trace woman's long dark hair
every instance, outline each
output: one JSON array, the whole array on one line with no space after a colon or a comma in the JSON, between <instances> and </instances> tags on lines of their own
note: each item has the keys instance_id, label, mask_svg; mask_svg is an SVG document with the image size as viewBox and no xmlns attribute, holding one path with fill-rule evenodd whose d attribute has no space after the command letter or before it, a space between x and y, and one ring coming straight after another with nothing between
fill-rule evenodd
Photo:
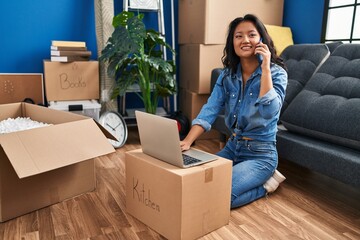
<instances>
[{"instance_id":1,"label":"woman's long dark hair","mask_svg":"<svg viewBox=\"0 0 360 240\"><path fill-rule=\"evenodd\" d=\"M234 33L236 28L241 22L248 21L253 23L259 33L263 43L267 45L270 51L271 55L271 62L277 64L282 67L286 70L285 66L282 59L276 54L276 50L273 42L264 25L256 16L251 14L248 14L243 17L240 17L233 20L229 25L228 33L225 47L223 53L222 62L225 67L231 69L232 72L235 73L240 60L239 56L236 55L233 44Z\"/></svg>"}]
</instances>

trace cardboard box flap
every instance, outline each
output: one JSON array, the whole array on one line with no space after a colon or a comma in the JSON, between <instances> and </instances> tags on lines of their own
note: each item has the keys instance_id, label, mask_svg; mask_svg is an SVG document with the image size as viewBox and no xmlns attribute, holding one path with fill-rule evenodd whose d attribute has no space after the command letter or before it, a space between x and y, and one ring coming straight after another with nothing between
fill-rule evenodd
<instances>
[{"instance_id":1,"label":"cardboard box flap","mask_svg":"<svg viewBox=\"0 0 360 240\"><path fill-rule=\"evenodd\" d=\"M114 152L114 149L92 119L88 119L80 121L44 127L30 130L11 133L0 136L0 144L16 172L19 178L27 177L56 169L110 153Z\"/></svg>"},{"instance_id":2,"label":"cardboard box flap","mask_svg":"<svg viewBox=\"0 0 360 240\"><path fill-rule=\"evenodd\" d=\"M4 104L0 105L0 121L4 120L8 118L15 118L19 116L21 116L22 110L19 106L20 106L20 103L13 103L11 104ZM1 134L0 136L1 138Z\"/></svg>"},{"instance_id":3,"label":"cardboard box flap","mask_svg":"<svg viewBox=\"0 0 360 240\"><path fill-rule=\"evenodd\" d=\"M99 128L107 138L113 140L117 141L117 139L109 132L104 128L101 124L94 120L94 121L97 125Z\"/></svg>"},{"instance_id":4,"label":"cardboard box flap","mask_svg":"<svg viewBox=\"0 0 360 240\"><path fill-rule=\"evenodd\" d=\"M22 109L23 115L29 117L33 120L39 121L42 122L58 124L63 124L63 123L76 121L90 119L94 121L106 137L113 140L117 139L110 133L100 124L96 121L91 118L79 114L75 114L70 112L62 111L46 108L40 107L36 105L24 103L20 103L22 104ZM15 113L19 114L14 116L16 116L21 115L17 112ZM1 111L0 113L0 120L1 118ZM41 111L39 111L39 108L41 108ZM7 108L6 111L8 111Z\"/></svg>"}]
</instances>

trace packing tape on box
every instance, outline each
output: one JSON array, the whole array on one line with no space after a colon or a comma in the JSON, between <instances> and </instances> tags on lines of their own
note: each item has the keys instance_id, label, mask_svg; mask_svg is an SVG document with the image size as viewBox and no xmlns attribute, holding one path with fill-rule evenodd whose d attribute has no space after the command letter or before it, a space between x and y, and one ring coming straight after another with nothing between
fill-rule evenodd
<instances>
[{"instance_id":1,"label":"packing tape on box","mask_svg":"<svg viewBox=\"0 0 360 240\"><path fill-rule=\"evenodd\" d=\"M211 167L203 166L205 173L205 183L211 182L213 179L213 168Z\"/></svg>"}]
</instances>

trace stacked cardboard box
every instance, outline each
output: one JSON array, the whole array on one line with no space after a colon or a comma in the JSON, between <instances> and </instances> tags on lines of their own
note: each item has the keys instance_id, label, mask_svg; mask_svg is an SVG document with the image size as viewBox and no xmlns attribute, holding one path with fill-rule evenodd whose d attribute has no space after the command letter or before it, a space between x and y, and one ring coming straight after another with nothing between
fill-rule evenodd
<instances>
[{"instance_id":1,"label":"stacked cardboard box","mask_svg":"<svg viewBox=\"0 0 360 240\"><path fill-rule=\"evenodd\" d=\"M100 110L101 106L98 101L99 97L99 65L98 61L77 61L65 63L59 62L55 62L46 60L44 63L45 89L46 94L49 104L49 108L60 110L72 111L75 113L79 113L91 117L96 120L99 120Z\"/></svg>"},{"instance_id":2,"label":"stacked cardboard box","mask_svg":"<svg viewBox=\"0 0 360 240\"><path fill-rule=\"evenodd\" d=\"M237 17L243 16L248 13L256 14L265 24L282 25L283 5L283 0L225 0L221 1L203 0L179 0L179 38L180 50L179 54L180 58L179 72L180 90L180 108L190 121L194 119L200 111L210 94L210 81L212 69L223 67L221 60L225 45L227 32L229 23ZM215 138L219 135L214 130L204 134L201 138Z\"/></svg>"}]
</instances>

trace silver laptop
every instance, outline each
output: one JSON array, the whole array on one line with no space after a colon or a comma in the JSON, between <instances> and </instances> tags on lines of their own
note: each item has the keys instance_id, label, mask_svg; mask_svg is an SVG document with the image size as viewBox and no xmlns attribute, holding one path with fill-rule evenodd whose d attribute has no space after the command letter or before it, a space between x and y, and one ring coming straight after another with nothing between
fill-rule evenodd
<instances>
[{"instance_id":1,"label":"silver laptop","mask_svg":"<svg viewBox=\"0 0 360 240\"><path fill-rule=\"evenodd\" d=\"M139 111L135 111L136 118L142 149L144 153L163 161L182 168L186 168L206 163L217 159L218 156L201 151L192 148L186 151L182 152L180 145L180 139L176 120Z\"/></svg>"}]
</instances>

